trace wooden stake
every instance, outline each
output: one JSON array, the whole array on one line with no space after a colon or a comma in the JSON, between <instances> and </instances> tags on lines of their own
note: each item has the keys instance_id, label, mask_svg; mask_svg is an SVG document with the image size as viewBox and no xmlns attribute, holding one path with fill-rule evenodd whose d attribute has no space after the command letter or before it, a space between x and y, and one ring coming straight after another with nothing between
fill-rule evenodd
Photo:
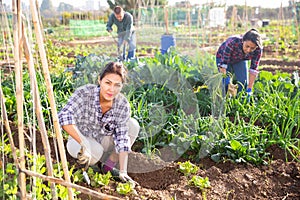
<instances>
[{"instance_id":1,"label":"wooden stake","mask_svg":"<svg viewBox=\"0 0 300 200\"><path fill-rule=\"evenodd\" d=\"M41 135L46 161L47 170L48 176L53 176L53 169L51 157L51 150L48 138L47 131L45 126L44 119L42 112L42 107L39 94L38 87L35 70L34 67L33 57L29 47L29 44L24 24L23 25L23 31L24 51L28 66L30 77L30 81L32 86L34 103L36 104L35 110L38 121L39 128ZM53 199L57 199L56 188L55 190L55 185L54 183L50 183L52 198Z\"/></svg>"},{"instance_id":2,"label":"wooden stake","mask_svg":"<svg viewBox=\"0 0 300 200\"><path fill-rule=\"evenodd\" d=\"M247 1L245 0L244 11L243 16L244 14L243 19L243 24L246 28L247 31L248 29L248 12L247 5Z\"/></svg>"},{"instance_id":3,"label":"wooden stake","mask_svg":"<svg viewBox=\"0 0 300 200\"><path fill-rule=\"evenodd\" d=\"M43 36L42 38L41 28L39 24L38 16L36 8L35 1L34 0L30 0L30 5L34 27L36 33L36 37L39 49L40 56L42 63L43 72L44 78L46 82L47 91L51 109L53 123L56 136L58 143L59 150L65 179L67 183L71 183L70 179L67 162L63 139L60 127L58 120L57 110L53 92L53 89L50 77L49 68L47 60L46 53L44 47ZM74 199L72 189L68 187L69 200L73 200Z\"/></svg>"},{"instance_id":4,"label":"wooden stake","mask_svg":"<svg viewBox=\"0 0 300 200\"><path fill-rule=\"evenodd\" d=\"M189 40L190 38L189 43L189 47L191 47L191 36L192 38L191 33L191 18L190 14L191 16L190 11L190 3L188 2L186 2L187 12L187 21L189 32Z\"/></svg>"},{"instance_id":5,"label":"wooden stake","mask_svg":"<svg viewBox=\"0 0 300 200\"><path fill-rule=\"evenodd\" d=\"M296 17L294 17L297 34L298 42L298 46L300 49L300 34L298 21L297 16L297 11L294 16ZM293 6L293 8L296 12L297 7L296 9L296 4L295 0L292 0Z\"/></svg>"},{"instance_id":6,"label":"wooden stake","mask_svg":"<svg viewBox=\"0 0 300 200\"><path fill-rule=\"evenodd\" d=\"M165 20L166 32L167 36L169 34L168 27L168 9L166 5L164 8L165 14L164 18Z\"/></svg>"},{"instance_id":7,"label":"wooden stake","mask_svg":"<svg viewBox=\"0 0 300 200\"><path fill-rule=\"evenodd\" d=\"M235 31L235 27L237 18L237 10L236 6L233 6L232 14L231 19L231 24L233 33Z\"/></svg>"},{"instance_id":8,"label":"wooden stake","mask_svg":"<svg viewBox=\"0 0 300 200\"><path fill-rule=\"evenodd\" d=\"M141 9L143 9L145 8L142 8L141 1L142 0L138 0L137 4L138 2L138 15L136 25L136 27L139 27L140 26L141 18Z\"/></svg>"},{"instance_id":9,"label":"wooden stake","mask_svg":"<svg viewBox=\"0 0 300 200\"><path fill-rule=\"evenodd\" d=\"M17 155L16 151L16 147L15 147L11 131L9 123L6 109L5 105L5 101L2 88L1 81L1 76L0 78L0 103L1 107L2 115L3 122L5 126L9 141L12 151L12 153L15 165L19 168L19 164Z\"/></svg>"},{"instance_id":10,"label":"wooden stake","mask_svg":"<svg viewBox=\"0 0 300 200\"><path fill-rule=\"evenodd\" d=\"M198 11L197 14L197 26L196 24L197 28L196 31L197 29L197 37L196 35L197 41L197 45L199 41L199 34L200 24L202 29L202 22L201 15L200 11L201 13L200 8L198 8L197 11Z\"/></svg>"},{"instance_id":11,"label":"wooden stake","mask_svg":"<svg viewBox=\"0 0 300 200\"><path fill-rule=\"evenodd\" d=\"M40 12L40 8L39 5L38 0L35 0L36 10L37 10L38 18L41 29L42 30L44 30L43 23L42 25L42 20ZM44 31L42 31L42 35L44 39L45 36Z\"/></svg>"},{"instance_id":12,"label":"wooden stake","mask_svg":"<svg viewBox=\"0 0 300 200\"><path fill-rule=\"evenodd\" d=\"M13 138L10 127L5 104L5 99L3 94L2 85L1 74L0 76L0 105L2 113L2 118L6 131L9 141L11 149L12 149L12 153L15 165L19 168L19 163L16 151L16 147L15 147ZM8 35L9 29L7 19L5 16L4 22L5 26L5 31L7 31L7 35L9 39L11 39L11 35L9 33ZM4 41L6 47L7 55L8 57L8 52L7 47L6 37L3 37L3 41ZM1 11L6 17L6 15L5 11L2 6L2 0L1 3ZM3 23L2 21L1 23ZM10 41L12 40L8 40Z\"/></svg>"},{"instance_id":13,"label":"wooden stake","mask_svg":"<svg viewBox=\"0 0 300 200\"><path fill-rule=\"evenodd\" d=\"M25 169L25 155L24 151L25 147L24 133L23 114L23 94L22 71L22 65L20 57L21 56L20 49L20 43L21 34L20 29L21 19L20 0L13 0L12 4L13 12L13 27L14 49L15 72L16 86L16 100L17 104L18 134L19 139L20 159L20 166L19 164L20 169ZM20 189L21 199L26 199L26 178L25 174L20 171L18 180Z\"/></svg>"}]
</instances>

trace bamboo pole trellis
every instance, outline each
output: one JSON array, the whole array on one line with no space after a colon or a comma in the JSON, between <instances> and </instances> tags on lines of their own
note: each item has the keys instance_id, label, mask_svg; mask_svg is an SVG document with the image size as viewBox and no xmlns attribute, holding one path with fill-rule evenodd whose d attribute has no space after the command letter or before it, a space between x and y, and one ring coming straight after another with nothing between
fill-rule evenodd
<instances>
[{"instance_id":1,"label":"bamboo pole trellis","mask_svg":"<svg viewBox=\"0 0 300 200\"><path fill-rule=\"evenodd\" d=\"M44 73L44 77L46 81L48 95L50 99L50 105L53 112L52 113L57 138L65 176L65 180L53 177L53 171L51 157L51 151L48 139L47 132L44 121L38 88L34 64L34 59L31 50L26 32L25 26L22 22L20 0L13 0L13 23L14 55L16 94L17 99L18 133L20 155L18 158L16 151L7 115L4 96L1 84L0 87L0 95L1 119L5 127L12 150L13 159L16 166L19 171L19 175L18 179L19 189L18 195L20 196L20 199L27 199L30 195L26 195L26 175L39 178L50 182L52 199L58 199L56 192L55 183L68 187L68 199L74 199L72 188L87 194L91 196L103 199L118 199L120 198L100 193L96 191L71 183L65 155L63 140L58 123L56 109L53 92L48 69L48 65L46 59L46 55L42 38L41 31L37 22L37 16L33 8L33 19L35 27L37 41L39 44L39 52L41 57ZM34 109L38 120L38 124L41 135L44 150L46 159L47 170L48 176L43 175L26 169L25 164L25 149L24 126L23 97L22 56L22 50L24 50L24 54L27 62L33 96L32 96L34 103Z\"/></svg>"},{"instance_id":2,"label":"bamboo pole trellis","mask_svg":"<svg viewBox=\"0 0 300 200\"><path fill-rule=\"evenodd\" d=\"M13 12L13 27L14 49L14 54L16 85L16 95L17 109L18 131L19 144L20 154L20 164L19 166L21 170L26 168L25 167L25 152L24 154L25 146L24 132L23 115L23 94L22 71L22 67L20 47L21 43L21 31L20 27L21 21L21 2L16 0L13 0L12 4ZM24 173L20 171L19 176L19 183L21 199L26 199L26 178L25 173Z\"/></svg>"},{"instance_id":3,"label":"bamboo pole trellis","mask_svg":"<svg viewBox=\"0 0 300 200\"><path fill-rule=\"evenodd\" d=\"M292 0L293 5L293 9L295 10L294 18L295 22L296 30L298 41L298 48L300 48L300 37L299 24L297 16L297 12L296 9L297 11L296 4L295 0Z\"/></svg>"},{"instance_id":4,"label":"bamboo pole trellis","mask_svg":"<svg viewBox=\"0 0 300 200\"><path fill-rule=\"evenodd\" d=\"M38 44L40 57L42 62L42 66L44 78L46 82L47 91L51 109L52 117L53 122L59 149L61 159L62 163L62 167L64 172L65 181L71 183L70 178L68 170L67 161L64 146L63 139L60 127L58 121L58 119L56 105L54 97L52 84L50 78L49 68L45 51L42 33L39 21L38 14L36 7L35 1L34 0L30 0L30 5L32 16L33 23L36 34L36 39ZM70 200L74 199L73 194L72 188L68 188L69 200Z\"/></svg>"},{"instance_id":5,"label":"bamboo pole trellis","mask_svg":"<svg viewBox=\"0 0 300 200\"><path fill-rule=\"evenodd\" d=\"M165 23L166 34L168 35L169 34L168 23L168 9L166 5L164 8L165 13L164 17Z\"/></svg>"},{"instance_id":6,"label":"bamboo pole trellis","mask_svg":"<svg viewBox=\"0 0 300 200\"><path fill-rule=\"evenodd\" d=\"M36 78L36 74L35 72L33 58L32 54L30 50L28 38L27 39L24 23L22 27L23 28L23 32L24 50L25 55L28 65L29 72L30 76L30 80L32 83L33 97L35 105L36 105L35 110L38 121L38 125L40 129L42 141L44 149L45 159L46 157L47 172L49 176L53 176L53 170L51 158L51 151L46 129L42 112L42 107L41 102L39 96L38 86ZM52 199L57 199L57 196L54 183L50 183L52 194Z\"/></svg>"},{"instance_id":7,"label":"bamboo pole trellis","mask_svg":"<svg viewBox=\"0 0 300 200\"><path fill-rule=\"evenodd\" d=\"M5 126L9 141L12 151L12 155L16 166L19 167L18 156L17 158L16 148L14 144L14 143L11 130L10 127L9 122L5 105L5 101L1 83L1 76L0 78L0 99L1 115L4 125Z\"/></svg>"},{"instance_id":8,"label":"bamboo pole trellis","mask_svg":"<svg viewBox=\"0 0 300 200\"><path fill-rule=\"evenodd\" d=\"M67 166L66 155L64 149L64 144L57 118L56 108L54 98L46 57L41 31L36 13L35 6L32 0L31 3L32 15L36 33L36 37L39 47L39 51L42 62L43 71L46 82L48 96L50 100L50 104L52 111L52 115L59 147L60 156L62 161L65 178L65 180L53 177L53 171L51 157L51 150L44 121L38 87L34 64L34 60L27 35L25 23L22 23L21 5L19 0L13 0L13 29L14 51L15 79L17 104L18 130L19 147L20 153L18 157L14 143L7 115L4 96L1 84L0 87L0 95L1 119L5 127L11 147L14 163L18 170L18 184L19 190L18 194L20 199L24 199L31 198L29 193L28 195L26 191L26 175L33 177L42 179L50 182L52 199L58 199L56 192L55 182L68 188L68 199L74 199L72 188L97 198L104 199L110 199L117 200L119 198L101 193L72 183L70 181L69 172ZM24 125L23 96L23 79L22 75L23 71L22 64L22 51L23 49L26 60L30 77L30 85L33 93L32 97L34 102L34 111L35 111L42 140L44 152L45 153L48 177L25 168L25 150Z\"/></svg>"},{"instance_id":9,"label":"bamboo pole trellis","mask_svg":"<svg viewBox=\"0 0 300 200\"><path fill-rule=\"evenodd\" d=\"M191 47L191 15L190 10L191 8L190 3L186 3L187 11L187 17L186 15L187 19L188 28L189 36L189 47Z\"/></svg>"}]
</instances>

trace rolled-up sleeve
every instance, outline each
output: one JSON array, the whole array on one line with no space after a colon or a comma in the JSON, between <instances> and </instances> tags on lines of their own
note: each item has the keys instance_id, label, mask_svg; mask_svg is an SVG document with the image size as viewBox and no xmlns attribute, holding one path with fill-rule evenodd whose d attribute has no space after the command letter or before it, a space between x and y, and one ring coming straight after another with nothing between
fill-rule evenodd
<instances>
[{"instance_id":1,"label":"rolled-up sleeve","mask_svg":"<svg viewBox=\"0 0 300 200\"><path fill-rule=\"evenodd\" d=\"M114 139L115 146L116 152L120 153L121 152L129 152L131 151L130 146L130 141L128 133L128 121L130 117L130 106L127 100L124 99L124 100L121 105L117 106L119 107L116 113L117 116L118 114L117 122L117 126L115 130Z\"/></svg>"},{"instance_id":2,"label":"rolled-up sleeve","mask_svg":"<svg viewBox=\"0 0 300 200\"><path fill-rule=\"evenodd\" d=\"M79 115L79 114L82 110L83 104L84 106L84 100L83 102L82 95L83 95L82 90L78 90L74 92L74 93L70 98L68 101L68 102L58 114L58 117L60 125L62 126L76 123L75 118L75 117Z\"/></svg>"},{"instance_id":3,"label":"rolled-up sleeve","mask_svg":"<svg viewBox=\"0 0 300 200\"><path fill-rule=\"evenodd\" d=\"M252 75L253 74L257 75L259 72L258 67L262 54L262 49L257 49L254 53L254 54L251 60L251 65L249 71Z\"/></svg>"}]
</instances>

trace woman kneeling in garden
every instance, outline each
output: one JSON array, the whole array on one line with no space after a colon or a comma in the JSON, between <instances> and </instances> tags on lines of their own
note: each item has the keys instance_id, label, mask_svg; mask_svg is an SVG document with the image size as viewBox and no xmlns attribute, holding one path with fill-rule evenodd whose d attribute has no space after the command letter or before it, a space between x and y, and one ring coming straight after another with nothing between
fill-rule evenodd
<instances>
[{"instance_id":1,"label":"woman kneeling in garden","mask_svg":"<svg viewBox=\"0 0 300 200\"><path fill-rule=\"evenodd\" d=\"M90 84L81 87L76 90L69 100L67 104L59 113L59 122L63 129L70 135L67 144L67 150L72 157L77 158L80 164L91 165L98 165L104 173L111 171L113 175L118 177L123 181L133 181L127 174L128 154L131 150L131 148L138 135L140 127L137 121L130 117L130 106L128 100L120 92L126 80L127 71L121 62L109 62L104 68L99 76L98 82L99 86ZM119 171L115 167L119 161ZM109 155L106 160L103 155ZM99 162L104 160L103 164Z\"/></svg>"},{"instance_id":2,"label":"woman kneeling in garden","mask_svg":"<svg viewBox=\"0 0 300 200\"><path fill-rule=\"evenodd\" d=\"M250 97L252 93L252 89L256 78L259 72L258 67L261 57L263 48L261 41L261 37L259 33L256 29L251 29L242 36L232 36L222 43L218 50L216 54L216 63L220 72L228 77L223 79L223 84L224 94L227 94L228 86L231 82L231 77L226 75L228 73L235 73L236 78L239 84L238 91L245 89L247 93L248 97ZM248 71L247 60L251 60L249 72L249 78L248 75Z\"/></svg>"}]
</instances>

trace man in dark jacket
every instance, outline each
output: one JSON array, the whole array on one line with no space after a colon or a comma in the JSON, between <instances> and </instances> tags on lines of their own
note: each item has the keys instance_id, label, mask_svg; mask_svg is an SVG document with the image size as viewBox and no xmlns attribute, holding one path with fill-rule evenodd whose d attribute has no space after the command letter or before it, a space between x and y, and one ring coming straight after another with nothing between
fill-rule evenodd
<instances>
[{"instance_id":1,"label":"man in dark jacket","mask_svg":"<svg viewBox=\"0 0 300 200\"><path fill-rule=\"evenodd\" d=\"M107 23L107 30L108 32L112 32L112 26L114 23L117 27L118 39L118 49L124 44L127 42L129 46L127 58L128 60L133 59L135 58L136 44L136 37L133 24L133 16L129 13L124 11L120 6L116 6L114 9L114 13L111 14ZM125 59L124 56L125 56L125 52L124 51L123 59Z\"/></svg>"}]
</instances>

